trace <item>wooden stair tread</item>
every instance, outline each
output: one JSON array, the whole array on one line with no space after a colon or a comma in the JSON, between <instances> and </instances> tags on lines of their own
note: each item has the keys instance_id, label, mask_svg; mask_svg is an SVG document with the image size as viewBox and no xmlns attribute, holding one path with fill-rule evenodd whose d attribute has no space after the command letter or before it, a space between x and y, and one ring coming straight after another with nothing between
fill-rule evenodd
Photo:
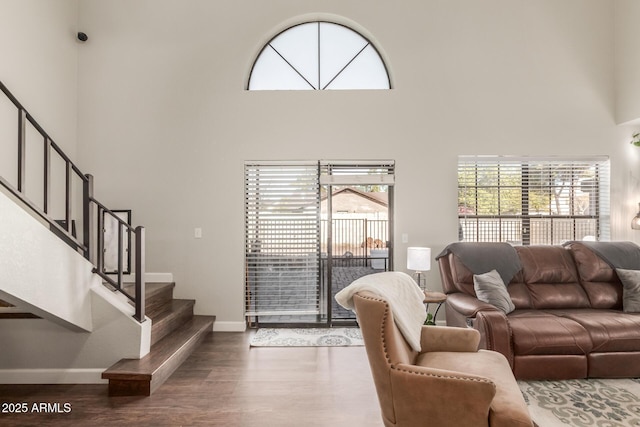
<instances>
[{"instance_id":1,"label":"wooden stair tread","mask_svg":"<svg viewBox=\"0 0 640 427\"><path fill-rule=\"evenodd\" d=\"M40 319L39 316L29 312L26 312L20 309L10 308L0 308L0 319Z\"/></svg>"},{"instance_id":2,"label":"wooden stair tread","mask_svg":"<svg viewBox=\"0 0 640 427\"><path fill-rule=\"evenodd\" d=\"M149 300L158 294L170 289L171 293L175 287L175 282L149 282L145 284L145 300ZM122 285L122 291L129 295L133 297L135 296L135 284L131 283L127 283Z\"/></svg>"},{"instance_id":3,"label":"wooden stair tread","mask_svg":"<svg viewBox=\"0 0 640 427\"><path fill-rule=\"evenodd\" d=\"M40 317L30 312L26 311L11 304L5 301L0 300L0 319L25 319L27 318L40 319Z\"/></svg>"},{"instance_id":4,"label":"wooden stair tread","mask_svg":"<svg viewBox=\"0 0 640 427\"><path fill-rule=\"evenodd\" d=\"M148 298L161 291L168 287L175 288L175 282L146 282L145 285L145 296ZM128 293L132 295L135 293L135 284L131 283L127 283L123 285L123 290Z\"/></svg>"},{"instance_id":5,"label":"wooden stair tread","mask_svg":"<svg viewBox=\"0 0 640 427\"><path fill-rule=\"evenodd\" d=\"M167 378L180 364L190 354L190 350L198 344L206 332L211 331L215 316L195 316L191 320L152 346L149 354L141 359L123 359L112 366L102 373L102 379L139 380L154 381L160 377Z\"/></svg>"}]
</instances>

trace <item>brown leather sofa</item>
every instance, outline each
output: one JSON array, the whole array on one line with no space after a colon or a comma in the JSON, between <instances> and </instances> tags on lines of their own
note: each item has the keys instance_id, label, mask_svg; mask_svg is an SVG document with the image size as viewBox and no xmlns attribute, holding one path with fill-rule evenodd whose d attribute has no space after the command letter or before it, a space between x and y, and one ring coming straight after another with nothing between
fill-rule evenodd
<instances>
[{"instance_id":1,"label":"brown leather sofa","mask_svg":"<svg viewBox=\"0 0 640 427\"><path fill-rule=\"evenodd\" d=\"M362 291L354 294L353 301L362 333L381 409L384 425L412 427L429 425L465 427L490 426L518 427L534 426L526 404L505 358L497 352L478 350L479 334L476 330L423 325L421 337L421 352L413 351L396 325L388 302L371 292Z\"/></svg>"},{"instance_id":2,"label":"brown leather sofa","mask_svg":"<svg viewBox=\"0 0 640 427\"><path fill-rule=\"evenodd\" d=\"M474 289L473 274L455 253L448 253L438 258L443 288L448 297L446 304L446 325L475 328L481 335L481 347L497 351L505 355L517 379L565 379L595 377L640 377L640 313L623 312L622 286L614 269L586 244L575 242L565 246L515 246L522 267L508 283L507 290L516 309L508 314L487 303L477 299Z\"/></svg>"}]
</instances>

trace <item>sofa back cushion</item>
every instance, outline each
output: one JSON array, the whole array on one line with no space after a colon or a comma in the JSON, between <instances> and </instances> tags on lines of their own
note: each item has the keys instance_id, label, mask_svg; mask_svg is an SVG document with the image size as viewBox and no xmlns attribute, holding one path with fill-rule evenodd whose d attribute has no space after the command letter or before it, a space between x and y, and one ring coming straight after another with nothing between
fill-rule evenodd
<instances>
[{"instance_id":1,"label":"sofa back cushion","mask_svg":"<svg viewBox=\"0 0 640 427\"><path fill-rule=\"evenodd\" d=\"M474 288L473 272L466 267L456 255L449 253L448 257L453 283L457 290L460 292L466 293L475 297L476 295ZM507 290L516 309L528 309L533 308L529 292L522 279L522 273L520 270L507 285Z\"/></svg>"},{"instance_id":2,"label":"sofa back cushion","mask_svg":"<svg viewBox=\"0 0 640 427\"><path fill-rule=\"evenodd\" d=\"M598 309L609 309L622 310L622 301L623 293L622 286L614 269L597 255L590 248L579 242L573 242L566 247L573 257L583 287L588 296L592 307Z\"/></svg>"},{"instance_id":3,"label":"sofa back cushion","mask_svg":"<svg viewBox=\"0 0 640 427\"><path fill-rule=\"evenodd\" d=\"M572 256L567 250L560 246L540 245L542 246L518 246L516 249L523 265L522 274L524 282L529 291L533 307L537 309L585 308L591 307L589 299L579 282L579 277Z\"/></svg>"}]
</instances>

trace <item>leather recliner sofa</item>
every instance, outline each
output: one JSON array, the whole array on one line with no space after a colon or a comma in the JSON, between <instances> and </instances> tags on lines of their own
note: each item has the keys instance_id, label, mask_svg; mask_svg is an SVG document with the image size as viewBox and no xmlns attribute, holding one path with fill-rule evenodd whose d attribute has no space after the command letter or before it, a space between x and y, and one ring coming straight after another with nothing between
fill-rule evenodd
<instances>
[{"instance_id":1,"label":"leather recliner sofa","mask_svg":"<svg viewBox=\"0 0 640 427\"><path fill-rule=\"evenodd\" d=\"M457 255L451 252L441 254L438 259L444 292L448 295L446 305L446 321L449 326L472 327L481 333L481 347L499 352L506 356L517 379L572 379L592 377L611 378L640 376L640 313L623 312L623 288L615 269L588 245L580 242L573 242L565 246L519 246L513 247L522 266L508 283L507 290L515 309L508 314L492 305L479 300L474 289L474 274ZM481 245L471 250L483 250Z\"/></svg>"}]
</instances>

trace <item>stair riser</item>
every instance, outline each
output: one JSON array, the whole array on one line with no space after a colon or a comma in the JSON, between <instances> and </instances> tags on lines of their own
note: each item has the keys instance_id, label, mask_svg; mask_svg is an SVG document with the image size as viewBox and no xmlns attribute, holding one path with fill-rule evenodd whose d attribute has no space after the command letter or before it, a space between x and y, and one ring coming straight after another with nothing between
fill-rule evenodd
<instances>
[{"instance_id":1,"label":"stair riser","mask_svg":"<svg viewBox=\"0 0 640 427\"><path fill-rule=\"evenodd\" d=\"M197 333L199 334L179 351L175 353L171 360L167 362L167 368L162 370L158 375L154 375L150 385L150 395L168 379L193 352L202 342L207 333L211 332L211 329Z\"/></svg>"},{"instance_id":2,"label":"stair riser","mask_svg":"<svg viewBox=\"0 0 640 427\"><path fill-rule=\"evenodd\" d=\"M181 307L179 311L174 311L166 318L159 322L154 322L152 326L151 337L151 346L163 338L188 321L193 317L193 311L194 303Z\"/></svg>"},{"instance_id":3,"label":"stair riser","mask_svg":"<svg viewBox=\"0 0 640 427\"><path fill-rule=\"evenodd\" d=\"M151 383L148 381L125 380L109 379L109 396L115 397L116 396L151 396Z\"/></svg>"},{"instance_id":4,"label":"stair riser","mask_svg":"<svg viewBox=\"0 0 640 427\"><path fill-rule=\"evenodd\" d=\"M157 292L152 295L147 297L145 301L146 307L146 312L147 316L152 317L158 313L162 312L171 302L173 298L173 287L167 287Z\"/></svg>"}]
</instances>

